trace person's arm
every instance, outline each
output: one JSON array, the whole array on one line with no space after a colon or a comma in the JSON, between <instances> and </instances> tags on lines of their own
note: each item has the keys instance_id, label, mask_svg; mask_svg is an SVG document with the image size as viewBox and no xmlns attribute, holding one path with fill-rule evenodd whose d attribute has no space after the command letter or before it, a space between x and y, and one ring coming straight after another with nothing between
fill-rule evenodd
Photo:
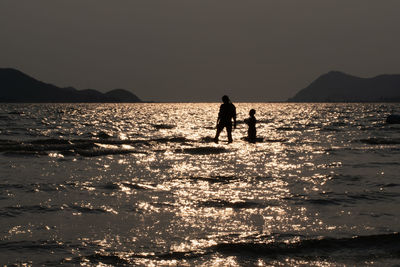
<instances>
[{"instance_id":1,"label":"person's arm","mask_svg":"<svg viewBox=\"0 0 400 267\"><path fill-rule=\"evenodd\" d=\"M236 109L234 105L233 104L234 114L233 118L234 122L234 127L236 130Z\"/></svg>"},{"instance_id":2,"label":"person's arm","mask_svg":"<svg viewBox=\"0 0 400 267\"><path fill-rule=\"evenodd\" d=\"M221 112L222 106L221 104L219 111L217 120L216 127L218 127L218 125L220 122Z\"/></svg>"}]
</instances>

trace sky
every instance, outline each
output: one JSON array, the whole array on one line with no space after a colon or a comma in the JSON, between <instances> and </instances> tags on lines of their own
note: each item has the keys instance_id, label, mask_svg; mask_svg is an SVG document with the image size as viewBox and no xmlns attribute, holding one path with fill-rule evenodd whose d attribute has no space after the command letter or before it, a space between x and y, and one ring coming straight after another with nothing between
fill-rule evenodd
<instances>
[{"instance_id":1,"label":"sky","mask_svg":"<svg viewBox=\"0 0 400 267\"><path fill-rule=\"evenodd\" d=\"M10 67L18 69L37 79L62 87L72 86L78 89L93 88L104 92L116 88L123 88L131 91L144 100L168 102L217 102L227 93L234 102L245 102L284 101L309 84L319 76L332 70L342 71L359 77L371 77L381 74L400 74L400 1L395 0L179 0L21 0L0 0L0 67Z\"/></svg>"}]
</instances>

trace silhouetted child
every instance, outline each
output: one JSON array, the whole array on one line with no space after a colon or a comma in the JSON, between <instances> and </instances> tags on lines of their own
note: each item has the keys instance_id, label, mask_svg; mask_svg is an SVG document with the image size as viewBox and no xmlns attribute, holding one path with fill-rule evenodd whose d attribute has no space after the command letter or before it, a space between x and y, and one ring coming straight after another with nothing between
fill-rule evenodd
<instances>
[{"instance_id":1,"label":"silhouetted child","mask_svg":"<svg viewBox=\"0 0 400 267\"><path fill-rule=\"evenodd\" d=\"M256 111L253 109L251 109L249 113L250 117L246 119L245 118L245 123L247 124L249 128L248 129L248 141L254 143L256 140L256 119L254 115L255 115Z\"/></svg>"}]
</instances>

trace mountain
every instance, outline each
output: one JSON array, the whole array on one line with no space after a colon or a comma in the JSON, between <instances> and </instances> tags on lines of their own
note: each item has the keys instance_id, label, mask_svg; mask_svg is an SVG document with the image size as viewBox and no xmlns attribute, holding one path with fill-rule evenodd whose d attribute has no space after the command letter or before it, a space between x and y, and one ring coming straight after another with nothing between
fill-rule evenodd
<instances>
[{"instance_id":1,"label":"mountain","mask_svg":"<svg viewBox=\"0 0 400 267\"><path fill-rule=\"evenodd\" d=\"M39 81L15 69L9 68L0 68L0 102L15 102L48 103L75 103L82 102L87 103L92 102L106 103L125 102L129 103L136 102L142 102L137 96L126 90L122 89L117 89L110 91L107 93L102 93L94 89L78 90L72 87L61 88L54 85Z\"/></svg>"},{"instance_id":2,"label":"mountain","mask_svg":"<svg viewBox=\"0 0 400 267\"><path fill-rule=\"evenodd\" d=\"M115 89L110 91L105 94L106 96L112 99L123 99L127 102L141 102L141 100L135 95L123 89Z\"/></svg>"},{"instance_id":3,"label":"mountain","mask_svg":"<svg viewBox=\"0 0 400 267\"><path fill-rule=\"evenodd\" d=\"M321 76L314 81L307 87L301 90L293 97L288 99L289 102L400 102L400 75L381 75L371 78L362 78L349 75L342 72L332 71Z\"/></svg>"}]
</instances>

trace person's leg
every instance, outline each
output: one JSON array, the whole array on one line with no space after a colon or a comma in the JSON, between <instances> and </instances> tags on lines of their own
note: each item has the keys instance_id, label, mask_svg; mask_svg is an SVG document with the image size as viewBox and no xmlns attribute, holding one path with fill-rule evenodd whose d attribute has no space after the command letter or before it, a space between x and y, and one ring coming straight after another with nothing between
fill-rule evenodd
<instances>
[{"instance_id":1,"label":"person's leg","mask_svg":"<svg viewBox=\"0 0 400 267\"><path fill-rule=\"evenodd\" d=\"M256 133L255 129L251 129L251 127L248 131L248 138L250 142L255 142L256 138Z\"/></svg>"},{"instance_id":2,"label":"person's leg","mask_svg":"<svg viewBox=\"0 0 400 267\"><path fill-rule=\"evenodd\" d=\"M222 130L223 130L223 125L222 127L219 123L219 125L217 125L217 129L215 139L214 137L214 142L216 142L217 144L219 136Z\"/></svg>"},{"instance_id":3,"label":"person's leg","mask_svg":"<svg viewBox=\"0 0 400 267\"><path fill-rule=\"evenodd\" d=\"M229 123L226 127L228 139L228 143L232 143L233 142L232 135L232 125L230 124Z\"/></svg>"}]
</instances>

